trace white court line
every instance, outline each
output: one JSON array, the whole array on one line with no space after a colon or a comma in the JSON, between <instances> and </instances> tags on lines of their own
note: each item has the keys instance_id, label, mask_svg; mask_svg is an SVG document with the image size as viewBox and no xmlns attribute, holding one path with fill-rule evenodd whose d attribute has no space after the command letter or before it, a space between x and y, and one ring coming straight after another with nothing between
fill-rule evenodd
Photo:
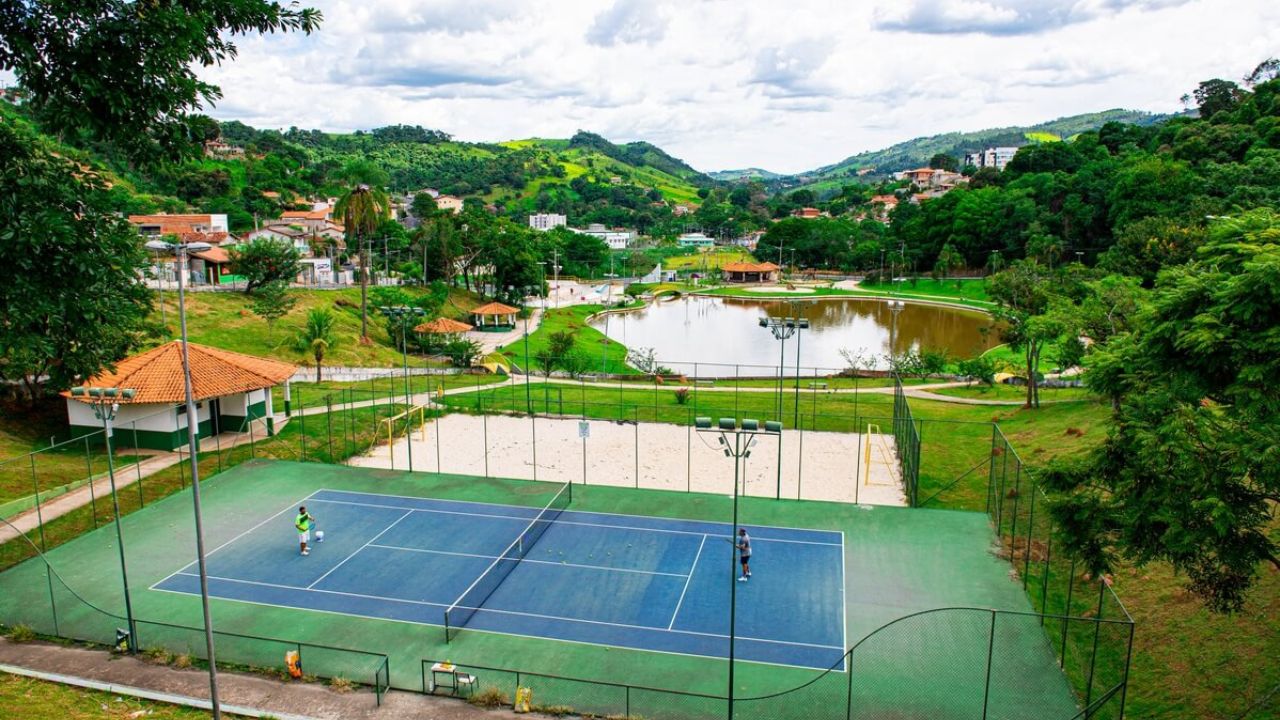
<instances>
[{"instance_id":1,"label":"white court line","mask_svg":"<svg viewBox=\"0 0 1280 720\"><path fill-rule=\"evenodd\" d=\"M213 554L287 512L294 504L288 504L281 510L209 551L205 553L206 559ZM188 563L169 575L151 585L148 589L154 589L160 584L198 563L197 560ZM324 489L314 491L295 503L302 506L310 500L315 493Z\"/></svg>"},{"instance_id":2,"label":"white court line","mask_svg":"<svg viewBox=\"0 0 1280 720\"><path fill-rule=\"evenodd\" d=\"M315 492L328 492L377 497L387 497L423 501L467 504L530 510L538 510L538 508L500 503L461 500L448 498L414 496L347 490L337 490L329 488L321 488ZM640 519L673 522L684 522L729 527L729 523L698 519L658 516L651 516L573 509L565 511L577 514L600 515L611 517L624 517ZM767 528L808 533L820 533L839 534L843 540L844 531L840 530L832 530L758 524L748 524L748 527ZM792 540L792 542L826 545L833 545L836 543L823 543L812 541ZM786 542L788 540L774 540Z\"/></svg>"},{"instance_id":3,"label":"white court line","mask_svg":"<svg viewBox=\"0 0 1280 720\"><path fill-rule=\"evenodd\" d=\"M415 511L409 510L400 517L381 531L370 540L353 552L314 581L305 588L309 590L344 564L393 528L400 522Z\"/></svg>"},{"instance_id":4,"label":"white court line","mask_svg":"<svg viewBox=\"0 0 1280 720\"><path fill-rule=\"evenodd\" d=\"M519 560L520 563L529 563L610 571L622 572L649 575L687 578L684 574L653 571L585 564L530 559L526 557ZM477 558L493 560L499 559L500 556L496 556L428 549L414 548L398 546L377 544L372 544L368 547L420 553Z\"/></svg>"},{"instance_id":5,"label":"white court line","mask_svg":"<svg viewBox=\"0 0 1280 720\"><path fill-rule=\"evenodd\" d=\"M362 507L371 507L401 510L409 509L413 511L465 516L475 518L487 518L520 521L527 521L534 518L520 518L512 516L427 508L407 508L403 506L356 502L341 500L310 499L309 502L318 503L341 504ZM710 533L701 532L583 522L561 518L554 521L554 524L636 531L697 536L704 536ZM843 544L798 540L770 538L753 538L756 542L771 543L785 543L834 547L843 547ZM577 512L568 509L564 512ZM707 523L717 525L720 523Z\"/></svg>"},{"instance_id":6,"label":"white court line","mask_svg":"<svg viewBox=\"0 0 1280 720\"><path fill-rule=\"evenodd\" d=\"M466 632L508 637L516 637L544 641L565 643L597 648L602 647L640 653L647 653L696 658L724 662L728 660L722 656L690 653L615 645L599 642L581 641L555 637L531 635L506 631L494 631L468 627ZM434 623L394 618L358 615L337 611L281 605L248 600L221 597L214 594L213 599L281 610L297 610L339 616L349 618L358 618L428 627L442 627ZM774 667L785 667L813 671L827 671L825 667L743 659L738 657L735 662ZM192 592L154 588L154 591L190 597L194 594ZM218 578L241 583L264 585L269 584ZM847 670L843 668L834 672L843 673ZM829 646L820 646L826 649L836 649ZM309 592L326 592L319 590L313 590ZM196 575L183 574L192 577Z\"/></svg>"},{"instance_id":7,"label":"white court line","mask_svg":"<svg viewBox=\"0 0 1280 720\"><path fill-rule=\"evenodd\" d=\"M701 541L693 563L691 567L684 587L678 601L667 629L672 630L693 575L694 575L707 536L704 534Z\"/></svg>"},{"instance_id":8,"label":"white court line","mask_svg":"<svg viewBox=\"0 0 1280 720\"><path fill-rule=\"evenodd\" d=\"M485 608L470 608L482 613L489 613L622 628L661 633L668 632L676 634L723 639L728 639L728 635L685 630L669 630L658 627L575 618L518 611ZM287 590L312 592L405 604L432 607L446 607L441 603L410 600L381 596L261 582L240 580L232 578L210 576L210 578L227 582L248 584ZM777 640L738 635L737 640L792 646L843 651L844 647L819 644ZM350 613L337 613L355 617L370 617L374 619L389 619L376 616L354 615ZM259 603L275 607L295 607L275 605L267 603ZM180 573L188 577L199 577L190 573ZM221 598L233 601L240 601L234 598ZM440 626L435 623L425 623L435 626Z\"/></svg>"}]
</instances>

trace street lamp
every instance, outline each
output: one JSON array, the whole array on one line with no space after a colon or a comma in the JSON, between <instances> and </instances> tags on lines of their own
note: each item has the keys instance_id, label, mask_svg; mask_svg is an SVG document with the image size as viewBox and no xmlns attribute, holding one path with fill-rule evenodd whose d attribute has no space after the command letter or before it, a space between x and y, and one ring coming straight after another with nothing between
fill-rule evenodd
<instances>
[{"instance_id":1,"label":"street lamp","mask_svg":"<svg viewBox=\"0 0 1280 720\"><path fill-rule=\"evenodd\" d=\"M799 316L798 311L796 317L763 317L759 319L759 325L769 329L775 338L781 340L778 389L778 409L777 414L780 419L783 411L782 406L783 376L785 364L785 341L794 335L797 340L797 367L796 388L797 392L796 415L793 419L793 426L798 426L798 389L800 338L798 331L810 328L809 319Z\"/></svg>"},{"instance_id":2,"label":"street lamp","mask_svg":"<svg viewBox=\"0 0 1280 720\"><path fill-rule=\"evenodd\" d=\"M102 420L114 516L120 559L128 633L127 649L132 654L136 654L137 634L132 608L127 572L123 536L120 521L120 514L114 471L114 465L112 453L112 433L111 422L119 411L119 399L130 400L136 395L134 389L123 389L112 387L89 387L77 386L70 389L71 395L90 404L97 419Z\"/></svg>"},{"instance_id":3,"label":"street lamp","mask_svg":"<svg viewBox=\"0 0 1280 720\"><path fill-rule=\"evenodd\" d=\"M742 419L740 426L735 418L720 418L714 428L710 417L696 417L695 428L700 433L717 434L725 456L734 459L732 542L735 546L731 551L730 578L731 601L729 630L728 679L728 720L734 720L734 660L736 636L736 541L738 526L738 508L740 473L740 462L750 456L750 449L756 435L767 435L778 436L780 447L781 423L776 421L766 421L761 431L759 421L752 419ZM727 435L733 435L733 443L728 442ZM745 444L741 441L744 437L748 438Z\"/></svg>"},{"instance_id":4,"label":"street lamp","mask_svg":"<svg viewBox=\"0 0 1280 720\"><path fill-rule=\"evenodd\" d=\"M416 321L426 313L422 308L406 306L382 306L378 309L383 315L400 327L402 356L406 406L406 413L412 406L409 375L407 361L407 328L411 325L417 325ZM408 458L408 471L412 473L412 440L407 444Z\"/></svg>"},{"instance_id":5,"label":"street lamp","mask_svg":"<svg viewBox=\"0 0 1280 720\"><path fill-rule=\"evenodd\" d=\"M211 244L200 242L176 244L154 239L144 245L149 249L172 253L177 259L181 349L186 409L188 444L191 475L198 569L209 672L211 709L213 720L221 720L221 711L218 693L216 663L212 624L209 603L208 580L200 498L198 455L199 422L193 392L189 355L187 325L185 311L184 279L189 253L211 249Z\"/></svg>"}]
</instances>

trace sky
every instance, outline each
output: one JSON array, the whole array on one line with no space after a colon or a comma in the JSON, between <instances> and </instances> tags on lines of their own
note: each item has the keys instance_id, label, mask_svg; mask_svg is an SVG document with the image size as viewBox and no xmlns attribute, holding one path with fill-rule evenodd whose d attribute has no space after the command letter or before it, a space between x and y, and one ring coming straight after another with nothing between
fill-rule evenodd
<instances>
[{"instance_id":1,"label":"sky","mask_svg":"<svg viewBox=\"0 0 1280 720\"><path fill-rule=\"evenodd\" d=\"M749 167L793 174L918 136L1040 122L1067 115L1117 108L1169 113L1182 109L1178 99L1205 78L1239 79L1265 58L1280 55L1280 3L1273 0L696 0L309 0L326 17L319 33L240 38L238 59L200 73L222 87L224 97L208 114L266 128L316 128L340 132L400 123L439 129L467 142L568 136L583 128L618 142L648 140L703 171Z\"/></svg>"}]
</instances>

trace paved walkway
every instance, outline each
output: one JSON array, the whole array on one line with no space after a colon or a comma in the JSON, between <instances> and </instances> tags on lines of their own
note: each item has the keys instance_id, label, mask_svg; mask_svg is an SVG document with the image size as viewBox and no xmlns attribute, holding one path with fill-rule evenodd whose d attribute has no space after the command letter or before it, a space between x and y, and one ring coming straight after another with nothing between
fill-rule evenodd
<instances>
[{"instance_id":1,"label":"paved walkway","mask_svg":"<svg viewBox=\"0 0 1280 720\"><path fill-rule=\"evenodd\" d=\"M226 712L252 717L270 717L282 720L324 719L381 720L471 720L475 718L515 720L511 711L480 709L455 699L398 691L387 692L379 709L371 690L363 688L351 693L336 693L323 684L279 681L248 674L222 672L218 674L220 702ZM104 651L35 642L16 644L0 637L0 672L7 672L138 697L208 709L209 685L206 671L155 665L134 657L121 657Z\"/></svg>"},{"instance_id":2,"label":"paved walkway","mask_svg":"<svg viewBox=\"0 0 1280 720\"><path fill-rule=\"evenodd\" d=\"M109 476L105 472L96 475L92 483L40 503L38 514L34 508L8 519L8 523L0 524L0 545L16 538L20 532L34 538L41 521L47 523L54 519L94 502L94 498L109 498L111 485ZM154 475L187 459L187 452L161 452L150 456L138 463L116 468L115 474L117 493L144 478ZM218 438L205 438L201 440L201 452L213 451L217 448L226 449L249 443L251 439L249 433L224 433ZM284 417L276 418L276 432L280 431L288 421ZM265 426L261 433L255 432L254 438L265 438Z\"/></svg>"}]
</instances>

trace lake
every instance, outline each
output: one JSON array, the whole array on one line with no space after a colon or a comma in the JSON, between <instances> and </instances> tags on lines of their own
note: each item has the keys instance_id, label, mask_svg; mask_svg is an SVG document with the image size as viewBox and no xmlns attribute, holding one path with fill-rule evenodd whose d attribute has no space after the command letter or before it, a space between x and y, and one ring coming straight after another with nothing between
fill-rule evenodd
<instances>
[{"instance_id":1,"label":"lake","mask_svg":"<svg viewBox=\"0 0 1280 720\"><path fill-rule=\"evenodd\" d=\"M768 300L703 297L684 297L659 301L640 310L597 317L590 324L631 349L653 348L658 359L670 368L676 361L778 367L780 347L768 328L759 327L759 318L801 315L810 321L810 329L799 331L799 366L838 369L848 366L840 351L844 349L875 357L877 367L887 367L883 358L889 351L893 315L885 300L847 297ZM984 334L981 330L991 324L990 318L981 312L933 305L907 303L898 316L894 350L899 353L911 350L945 350L953 356L970 357L999 343L996 332ZM786 365L795 367L797 343L795 335L785 343Z\"/></svg>"}]
</instances>

